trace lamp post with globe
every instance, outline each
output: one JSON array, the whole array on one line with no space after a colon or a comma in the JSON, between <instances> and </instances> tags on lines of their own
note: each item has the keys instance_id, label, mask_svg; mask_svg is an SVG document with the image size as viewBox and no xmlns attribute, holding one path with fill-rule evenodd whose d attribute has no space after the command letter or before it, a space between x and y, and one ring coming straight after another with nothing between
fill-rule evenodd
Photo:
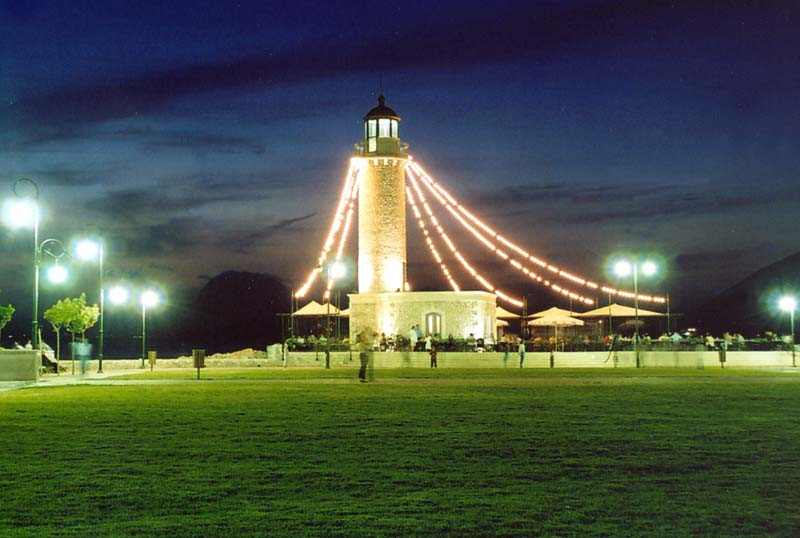
<instances>
[{"instance_id":1,"label":"lamp post with globe","mask_svg":"<svg viewBox=\"0 0 800 538\"><path fill-rule=\"evenodd\" d=\"M779 298L778 305L779 309L790 314L790 327L792 358L792 366L796 368L795 330L794 315L797 308L797 298L791 295L786 295Z\"/></svg>"},{"instance_id":2,"label":"lamp post with globe","mask_svg":"<svg viewBox=\"0 0 800 538\"><path fill-rule=\"evenodd\" d=\"M39 349L39 326L38 322L39 300L39 271L40 257L39 230L40 212L38 203L40 192L38 184L29 178L20 178L13 183L12 188L14 196L3 204L3 222L12 229L27 228L33 228L33 257L34 273L33 296L32 329L31 341L33 348Z\"/></svg>"},{"instance_id":3,"label":"lamp post with globe","mask_svg":"<svg viewBox=\"0 0 800 538\"><path fill-rule=\"evenodd\" d=\"M147 353L147 349L146 340L147 336L146 329L147 310L158 305L160 301L160 296L154 289L146 289L141 294L140 299L142 318L142 325L141 323L142 333L141 335L142 343L141 368L145 368L145 361Z\"/></svg>"},{"instance_id":4,"label":"lamp post with globe","mask_svg":"<svg viewBox=\"0 0 800 538\"><path fill-rule=\"evenodd\" d=\"M634 288L634 347L636 367L640 368L639 343L639 296L638 283L640 271L643 276L649 277L653 276L657 273L658 268L655 262L651 260L637 261L639 260L630 261L626 259L620 259L614 265L614 273L621 278L625 278L632 275Z\"/></svg>"},{"instance_id":5,"label":"lamp post with globe","mask_svg":"<svg viewBox=\"0 0 800 538\"><path fill-rule=\"evenodd\" d=\"M104 248L101 241L89 239L82 239L75 244L75 257L82 261L97 261L99 273L99 316L98 339L98 373L103 373L104 343L104 302L105 298L104 285Z\"/></svg>"}]
</instances>

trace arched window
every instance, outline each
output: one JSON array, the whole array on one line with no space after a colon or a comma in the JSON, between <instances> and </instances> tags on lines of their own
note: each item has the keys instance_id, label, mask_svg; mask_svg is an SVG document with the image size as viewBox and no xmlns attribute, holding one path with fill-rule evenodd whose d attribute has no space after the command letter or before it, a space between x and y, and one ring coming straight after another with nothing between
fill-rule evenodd
<instances>
[{"instance_id":1,"label":"arched window","mask_svg":"<svg viewBox=\"0 0 800 538\"><path fill-rule=\"evenodd\" d=\"M433 312L426 314L425 319L426 335L441 335L442 327L442 316L438 313Z\"/></svg>"}]
</instances>

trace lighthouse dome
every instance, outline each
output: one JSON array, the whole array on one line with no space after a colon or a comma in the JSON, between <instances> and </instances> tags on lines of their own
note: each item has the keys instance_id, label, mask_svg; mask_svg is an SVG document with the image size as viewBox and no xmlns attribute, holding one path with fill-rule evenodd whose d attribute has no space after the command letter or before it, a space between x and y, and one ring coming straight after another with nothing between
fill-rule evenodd
<instances>
[{"instance_id":1,"label":"lighthouse dome","mask_svg":"<svg viewBox=\"0 0 800 538\"><path fill-rule=\"evenodd\" d=\"M385 96L381 95L378 98L378 105L374 107L365 115L364 120L372 119L385 118L400 120L399 115L391 108L385 105Z\"/></svg>"}]
</instances>

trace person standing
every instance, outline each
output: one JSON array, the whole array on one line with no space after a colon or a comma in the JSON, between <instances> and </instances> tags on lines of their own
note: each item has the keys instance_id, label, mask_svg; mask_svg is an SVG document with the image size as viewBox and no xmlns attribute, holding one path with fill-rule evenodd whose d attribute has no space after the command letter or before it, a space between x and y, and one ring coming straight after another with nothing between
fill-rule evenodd
<instances>
[{"instance_id":1,"label":"person standing","mask_svg":"<svg viewBox=\"0 0 800 538\"><path fill-rule=\"evenodd\" d=\"M436 368L438 367L436 354L436 350L431 335L427 335L425 339L425 350L429 353L430 359L430 368Z\"/></svg>"},{"instance_id":2,"label":"person standing","mask_svg":"<svg viewBox=\"0 0 800 538\"><path fill-rule=\"evenodd\" d=\"M519 357L519 362L521 370L524 366L525 352L526 351L525 340L522 338L520 338L518 349Z\"/></svg>"},{"instance_id":3,"label":"person standing","mask_svg":"<svg viewBox=\"0 0 800 538\"><path fill-rule=\"evenodd\" d=\"M410 351L413 352L415 351L418 340L417 326L412 326L409 332L409 339Z\"/></svg>"},{"instance_id":4,"label":"person standing","mask_svg":"<svg viewBox=\"0 0 800 538\"><path fill-rule=\"evenodd\" d=\"M372 351L372 343L367 331L362 331L357 335L356 340L359 354L360 366L358 375L359 381L363 383L367 381L367 369L369 362L369 356Z\"/></svg>"}]
</instances>

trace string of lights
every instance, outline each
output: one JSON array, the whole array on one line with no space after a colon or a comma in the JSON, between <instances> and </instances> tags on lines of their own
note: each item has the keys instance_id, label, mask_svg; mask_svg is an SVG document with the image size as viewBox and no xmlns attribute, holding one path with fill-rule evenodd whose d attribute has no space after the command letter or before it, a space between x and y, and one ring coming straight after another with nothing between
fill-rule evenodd
<instances>
[{"instance_id":1,"label":"string of lights","mask_svg":"<svg viewBox=\"0 0 800 538\"><path fill-rule=\"evenodd\" d=\"M350 196L343 230L339 236L339 240L334 263L341 263L343 255L344 248L349 238L358 192L361 175L361 169L360 167L355 170L355 177ZM329 275L326 288L324 295L324 300L329 300L332 289L334 285L334 279Z\"/></svg>"},{"instance_id":2,"label":"string of lights","mask_svg":"<svg viewBox=\"0 0 800 538\"><path fill-rule=\"evenodd\" d=\"M454 291L460 291L460 287L452 276L447 266L438 251L432 239L421 214L417 206L413 193L410 188L406 185L407 199L409 204L415 216L418 225L424 236L430 252L442 271L449 284Z\"/></svg>"},{"instance_id":3,"label":"string of lights","mask_svg":"<svg viewBox=\"0 0 800 538\"><path fill-rule=\"evenodd\" d=\"M571 299L590 305L594 304L593 300L569 290L549 281L523 265L504 251L497 247L492 241L488 239L478 230L468 222L464 218L453 206L441 192L434 189L432 185L423 177L423 184L439 201L452 216L483 245L499 257L508 262L515 268L520 271L533 280ZM412 177L414 172L411 172Z\"/></svg>"},{"instance_id":4,"label":"string of lights","mask_svg":"<svg viewBox=\"0 0 800 538\"><path fill-rule=\"evenodd\" d=\"M337 208L326 238L317 261L317 266L311 271L301 287L296 291L295 296L299 298L304 297L321 273L325 262L338 233L342 226L344 218L344 210L351 198L356 176L360 170L362 165L360 159L354 157L351 160L346 176L345 183L341 192Z\"/></svg>"},{"instance_id":5,"label":"string of lights","mask_svg":"<svg viewBox=\"0 0 800 538\"><path fill-rule=\"evenodd\" d=\"M467 272L473 276L484 288L493 293L499 298L517 307L523 307L523 301L517 298L511 296L498 289L474 268L458 249L442 227L429 205L413 174L409 173L407 176L418 198L426 213L442 239L456 259L457 259Z\"/></svg>"},{"instance_id":6,"label":"string of lights","mask_svg":"<svg viewBox=\"0 0 800 538\"><path fill-rule=\"evenodd\" d=\"M507 253L496 246L474 227L468 224L463 217L470 221L489 236L519 255L559 277L593 290L599 290L607 294L632 299L636 298L636 294L628 291L608 286L603 286L560 268L540 258L529 253L503 236L479 219L470 211L462 205L445 189L428 174L417 162L412 160L409 169L414 171L422 179L424 184L433 192L435 196L467 230L489 249L534 280L570 298L579 300L587 304L594 304L593 300L551 282L510 257ZM666 303L666 298L645 294L638 294L638 300L647 302Z\"/></svg>"}]
</instances>

